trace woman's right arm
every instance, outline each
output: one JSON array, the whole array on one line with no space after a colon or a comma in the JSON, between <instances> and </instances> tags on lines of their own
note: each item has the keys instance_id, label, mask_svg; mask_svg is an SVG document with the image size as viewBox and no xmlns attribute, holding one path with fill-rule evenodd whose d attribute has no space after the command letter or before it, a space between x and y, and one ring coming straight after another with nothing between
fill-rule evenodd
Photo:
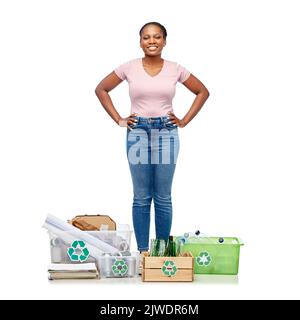
<instances>
[{"instance_id":1,"label":"woman's right arm","mask_svg":"<svg viewBox=\"0 0 300 320\"><path fill-rule=\"evenodd\" d=\"M130 116L126 118L122 118L119 114L114 106L110 96L108 91L110 91L120 84L123 80L122 80L116 75L114 71L109 74L102 80L100 82L97 86L95 90L95 93L103 107L113 120L119 125L122 123L126 122L127 126L131 131L131 129L128 125L129 124L133 124L135 121L131 114Z\"/></svg>"}]
</instances>

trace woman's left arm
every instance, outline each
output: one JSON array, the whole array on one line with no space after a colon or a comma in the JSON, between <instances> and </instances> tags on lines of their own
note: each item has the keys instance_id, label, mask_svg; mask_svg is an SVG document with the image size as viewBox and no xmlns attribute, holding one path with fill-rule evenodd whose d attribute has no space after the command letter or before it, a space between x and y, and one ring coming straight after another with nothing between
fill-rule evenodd
<instances>
[{"instance_id":1,"label":"woman's left arm","mask_svg":"<svg viewBox=\"0 0 300 320\"><path fill-rule=\"evenodd\" d=\"M196 115L200 110L209 96L209 92L202 82L192 74L191 73L187 80L182 83L187 88L196 95L196 97L193 102L191 107L184 117L182 119L178 119L173 112L168 112L170 118L170 122L175 123L178 127L182 128L186 126Z\"/></svg>"}]
</instances>

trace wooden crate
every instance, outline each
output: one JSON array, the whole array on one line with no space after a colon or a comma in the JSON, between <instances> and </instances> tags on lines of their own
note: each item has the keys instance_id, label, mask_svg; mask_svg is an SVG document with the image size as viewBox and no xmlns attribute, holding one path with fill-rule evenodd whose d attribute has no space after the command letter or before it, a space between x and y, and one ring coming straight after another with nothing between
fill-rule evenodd
<instances>
[{"instance_id":1,"label":"wooden crate","mask_svg":"<svg viewBox=\"0 0 300 320\"><path fill-rule=\"evenodd\" d=\"M189 282L194 280L194 259L189 253L184 256L176 257L153 257L147 256L143 257L142 281L153 281L176 282Z\"/></svg>"}]
</instances>

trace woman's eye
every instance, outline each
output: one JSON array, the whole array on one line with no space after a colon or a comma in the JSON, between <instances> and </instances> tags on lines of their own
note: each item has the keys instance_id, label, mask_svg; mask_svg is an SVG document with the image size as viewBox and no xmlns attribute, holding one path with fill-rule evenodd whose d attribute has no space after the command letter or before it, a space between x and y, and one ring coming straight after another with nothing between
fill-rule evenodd
<instances>
[{"instance_id":1,"label":"woman's eye","mask_svg":"<svg viewBox=\"0 0 300 320\"><path fill-rule=\"evenodd\" d=\"M156 39L160 39L162 37L158 36L157 35ZM143 40L147 40L149 38L145 37L144 36Z\"/></svg>"}]
</instances>

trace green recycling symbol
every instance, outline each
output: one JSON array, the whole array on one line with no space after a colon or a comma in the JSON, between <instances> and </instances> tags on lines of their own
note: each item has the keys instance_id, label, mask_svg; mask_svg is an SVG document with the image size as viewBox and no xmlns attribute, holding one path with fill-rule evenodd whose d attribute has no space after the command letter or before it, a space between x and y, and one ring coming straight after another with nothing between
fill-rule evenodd
<instances>
[{"instance_id":1,"label":"green recycling symbol","mask_svg":"<svg viewBox=\"0 0 300 320\"><path fill-rule=\"evenodd\" d=\"M86 246L85 242L81 240L75 240L74 242L73 240L72 246L68 248L67 252L69 257L71 261L78 261L83 262L87 260L89 256L89 251Z\"/></svg>"},{"instance_id":2,"label":"green recycling symbol","mask_svg":"<svg viewBox=\"0 0 300 320\"><path fill-rule=\"evenodd\" d=\"M169 277L174 276L176 273L178 269L177 268L174 261L168 260L167 259L164 263L164 264L161 269L164 275L165 275Z\"/></svg>"},{"instance_id":3,"label":"green recycling symbol","mask_svg":"<svg viewBox=\"0 0 300 320\"><path fill-rule=\"evenodd\" d=\"M202 251L196 259L196 261L199 266L205 266L205 267L209 265L211 263L212 259L208 252L204 251L203 253Z\"/></svg>"},{"instance_id":4,"label":"green recycling symbol","mask_svg":"<svg viewBox=\"0 0 300 320\"><path fill-rule=\"evenodd\" d=\"M127 273L128 269L128 267L124 259L119 259L117 257L113 265L112 266L112 270L113 274L119 276L123 276Z\"/></svg>"}]
</instances>

